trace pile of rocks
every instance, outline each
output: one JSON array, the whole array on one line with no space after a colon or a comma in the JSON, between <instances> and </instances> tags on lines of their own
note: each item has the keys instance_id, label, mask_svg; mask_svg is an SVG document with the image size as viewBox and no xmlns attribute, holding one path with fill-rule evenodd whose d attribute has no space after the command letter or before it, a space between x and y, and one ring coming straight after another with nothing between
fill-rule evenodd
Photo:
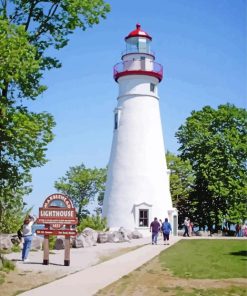
<instances>
[{"instance_id":1,"label":"pile of rocks","mask_svg":"<svg viewBox=\"0 0 247 296\"><path fill-rule=\"evenodd\" d=\"M97 243L108 243L106 242L116 243L129 241L132 239L138 239L143 237L141 233L136 230L134 231L127 230L122 227L117 231L98 232L90 228L86 228L80 233L78 233L76 237L71 237L70 241L71 243L71 247L75 248L79 248L96 246ZM14 245L21 245L21 241L16 234L0 234L0 249L10 251ZM37 236L33 236L32 247L33 250L41 250L43 242L43 237ZM65 240L64 236L57 236L55 244L55 249L57 250L64 249L65 245Z\"/></svg>"},{"instance_id":2,"label":"pile of rocks","mask_svg":"<svg viewBox=\"0 0 247 296\"><path fill-rule=\"evenodd\" d=\"M142 238L142 234L140 232L136 231L131 231L127 230L122 227L117 231L98 232L90 228L86 228L80 233L78 233L76 237L72 237L71 240L71 246L75 248L79 248L96 246L98 242L99 243L105 243L109 242L112 243L116 243L130 241L131 239L135 239ZM64 247L64 237L57 237L57 239L55 245L55 249L63 249Z\"/></svg>"},{"instance_id":3,"label":"pile of rocks","mask_svg":"<svg viewBox=\"0 0 247 296\"><path fill-rule=\"evenodd\" d=\"M15 246L21 245L22 241L20 240L16 234L0 234L0 250L4 250L9 251ZM38 236L34 236L33 238L32 245L32 249L37 250L41 250L42 248L43 238Z\"/></svg>"}]
</instances>

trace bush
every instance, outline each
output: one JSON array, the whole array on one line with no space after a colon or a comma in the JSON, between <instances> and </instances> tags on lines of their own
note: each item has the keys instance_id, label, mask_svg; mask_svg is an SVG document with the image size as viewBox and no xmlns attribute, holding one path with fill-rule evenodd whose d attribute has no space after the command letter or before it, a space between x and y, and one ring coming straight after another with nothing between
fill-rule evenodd
<instances>
[{"instance_id":1,"label":"bush","mask_svg":"<svg viewBox=\"0 0 247 296\"><path fill-rule=\"evenodd\" d=\"M2 255L0 254L1 267L0 270L2 271L9 272L10 270L14 270L15 268L15 264L11 261L7 259Z\"/></svg>"},{"instance_id":2,"label":"bush","mask_svg":"<svg viewBox=\"0 0 247 296\"><path fill-rule=\"evenodd\" d=\"M20 245L13 245L11 249L12 252L16 253L21 251L21 249Z\"/></svg>"},{"instance_id":3,"label":"bush","mask_svg":"<svg viewBox=\"0 0 247 296\"><path fill-rule=\"evenodd\" d=\"M49 238L49 250L54 250L55 249L55 245L57 237L52 235L50 235Z\"/></svg>"},{"instance_id":4,"label":"bush","mask_svg":"<svg viewBox=\"0 0 247 296\"><path fill-rule=\"evenodd\" d=\"M95 230L103 231L105 230L107 226L107 222L106 218L103 218L99 215L91 215L93 216L89 216L84 219L83 218L77 228L78 232L80 232L84 230L87 227L91 228Z\"/></svg>"}]
</instances>

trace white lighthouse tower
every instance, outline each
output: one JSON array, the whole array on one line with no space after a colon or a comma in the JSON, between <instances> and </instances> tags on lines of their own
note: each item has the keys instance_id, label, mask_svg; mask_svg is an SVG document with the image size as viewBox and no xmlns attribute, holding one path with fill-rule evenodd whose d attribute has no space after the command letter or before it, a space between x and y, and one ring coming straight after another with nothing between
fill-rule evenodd
<instances>
[{"instance_id":1,"label":"white lighthouse tower","mask_svg":"<svg viewBox=\"0 0 247 296\"><path fill-rule=\"evenodd\" d=\"M114 113L114 130L112 146L108 169L106 188L103 206L103 216L107 218L109 229L116 229L122 227L133 230L137 229L145 234L149 230L149 226L154 217L163 220L167 217L173 225L173 229L177 229L177 212L173 207L169 187L169 174L167 169L159 106L158 85L163 77L163 69L161 65L155 62L155 55L150 49L152 37L141 29L138 23L135 30L125 37L126 49L122 55L122 62L114 66L114 79L119 85L118 103Z\"/></svg>"}]
</instances>

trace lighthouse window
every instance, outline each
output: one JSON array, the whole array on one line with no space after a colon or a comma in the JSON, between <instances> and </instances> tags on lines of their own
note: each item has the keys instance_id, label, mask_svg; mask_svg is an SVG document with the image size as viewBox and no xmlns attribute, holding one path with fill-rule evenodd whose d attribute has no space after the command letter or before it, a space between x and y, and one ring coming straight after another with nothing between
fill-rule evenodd
<instances>
[{"instance_id":1,"label":"lighthouse window","mask_svg":"<svg viewBox=\"0 0 247 296\"><path fill-rule=\"evenodd\" d=\"M155 91L155 84L154 83L150 83L150 91L153 92Z\"/></svg>"},{"instance_id":2,"label":"lighthouse window","mask_svg":"<svg viewBox=\"0 0 247 296\"><path fill-rule=\"evenodd\" d=\"M149 226L148 215L148 211L150 210L144 209L140 209L139 212L139 226L142 227L147 227Z\"/></svg>"},{"instance_id":3,"label":"lighthouse window","mask_svg":"<svg viewBox=\"0 0 247 296\"><path fill-rule=\"evenodd\" d=\"M114 116L114 128L115 130L118 129L118 112L116 112Z\"/></svg>"}]
</instances>

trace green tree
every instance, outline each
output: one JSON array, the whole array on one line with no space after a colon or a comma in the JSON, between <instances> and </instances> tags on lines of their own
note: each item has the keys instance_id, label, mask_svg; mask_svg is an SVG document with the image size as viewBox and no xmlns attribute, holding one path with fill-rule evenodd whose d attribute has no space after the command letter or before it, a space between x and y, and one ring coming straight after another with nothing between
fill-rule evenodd
<instances>
[{"instance_id":1,"label":"green tree","mask_svg":"<svg viewBox=\"0 0 247 296\"><path fill-rule=\"evenodd\" d=\"M61 63L54 57L47 55L49 48L60 49L67 45L70 35L78 28L83 30L99 23L100 18L105 18L110 9L109 5L102 0L55 0L51 1L29 0L0 0L0 7L0 225L8 224L6 218L10 217L9 223L13 223L12 214L23 210L23 196L32 190L25 185L31 181L30 169L46 164L45 154L47 145L53 138L52 129L55 124L51 115L45 112L39 113L29 112L25 99L35 99L47 88L40 83L45 70L61 67ZM0 232L7 227L0 227Z\"/></svg>"},{"instance_id":2,"label":"green tree","mask_svg":"<svg viewBox=\"0 0 247 296\"><path fill-rule=\"evenodd\" d=\"M167 165L170 170L170 190L173 202L173 206L177 208L179 214L178 217L178 222L180 226L182 225L186 216L193 217L194 220L194 208L190 200L190 193L192 192L194 183L194 175L189 160L183 160L178 156L167 151L166 157Z\"/></svg>"},{"instance_id":3,"label":"green tree","mask_svg":"<svg viewBox=\"0 0 247 296\"><path fill-rule=\"evenodd\" d=\"M105 190L106 174L106 169L86 168L84 164L80 164L82 165L72 167L66 172L65 177L61 177L54 185L57 190L69 196L77 210L77 214L79 222L89 214L87 207L90 202L94 202L98 195L99 195Z\"/></svg>"},{"instance_id":4,"label":"green tree","mask_svg":"<svg viewBox=\"0 0 247 296\"><path fill-rule=\"evenodd\" d=\"M195 185L193 193L191 195L191 200L195 205L197 209L197 217L201 217L200 224L202 226L207 225L211 230L214 224L216 230L220 228L223 221L226 220L231 223L235 223L239 220L245 221L247 217L246 199L247 181L246 167L247 149L246 137L247 129L247 113L245 109L238 108L230 104L220 105L216 110L208 106L204 107L201 111L193 111L185 124L180 127L176 135L181 145L179 149L182 160L189 160L195 173Z\"/></svg>"},{"instance_id":5,"label":"green tree","mask_svg":"<svg viewBox=\"0 0 247 296\"><path fill-rule=\"evenodd\" d=\"M110 5L101 0L27 0L1 0L0 5L0 14L4 19L8 19L10 23L23 26L25 30L29 32L29 41L38 51L38 58L42 56L42 69L50 69L54 67L61 67L60 63L56 58L44 55L49 47L53 47L56 49L60 49L67 45L69 40L69 35L73 33L78 28L84 30L96 24L98 24L101 18L106 18L106 14L110 11Z\"/></svg>"},{"instance_id":6,"label":"green tree","mask_svg":"<svg viewBox=\"0 0 247 296\"><path fill-rule=\"evenodd\" d=\"M19 223L14 223L19 219L14 216L22 211L24 206L22 201L23 195L30 192L30 187L25 186L26 183L31 181L30 168L41 166L46 162L45 157L46 146L53 139L52 129L54 122L52 116L46 113L39 113L29 112L27 108L17 102L16 100L24 97L33 98L40 94L45 88L39 84L39 79L40 75L39 71L40 61L36 59L36 51L35 47L29 44L28 36L23 27L9 24L9 22L0 18L0 226L0 232L15 231Z\"/></svg>"}]
</instances>

